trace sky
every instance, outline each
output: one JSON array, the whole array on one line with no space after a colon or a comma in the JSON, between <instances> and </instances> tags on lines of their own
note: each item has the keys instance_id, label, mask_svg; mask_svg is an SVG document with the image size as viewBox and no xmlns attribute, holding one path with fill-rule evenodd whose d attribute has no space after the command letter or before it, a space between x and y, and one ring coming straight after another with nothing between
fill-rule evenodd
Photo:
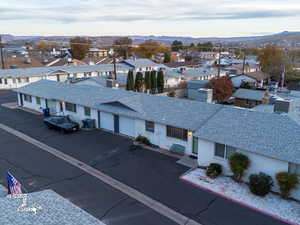
<instances>
[{"instance_id":1,"label":"sky","mask_svg":"<svg viewBox=\"0 0 300 225\"><path fill-rule=\"evenodd\" d=\"M63 0L0 0L0 32L16 35L90 35L94 36L117 35L158 35L204 37L258 36L286 31L300 31L300 0Z\"/></svg>"}]
</instances>

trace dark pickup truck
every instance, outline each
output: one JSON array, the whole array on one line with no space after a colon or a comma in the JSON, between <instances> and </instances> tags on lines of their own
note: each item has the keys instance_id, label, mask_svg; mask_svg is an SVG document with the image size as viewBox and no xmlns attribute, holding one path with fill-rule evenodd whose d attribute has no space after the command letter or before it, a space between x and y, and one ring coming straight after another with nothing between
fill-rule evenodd
<instances>
[{"instance_id":1,"label":"dark pickup truck","mask_svg":"<svg viewBox=\"0 0 300 225\"><path fill-rule=\"evenodd\" d=\"M69 119L69 117L61 116L52 116L44 119L44 123L46 124L49 129L53 129L64 132L65 133L77 131L79 130L79 124Z\"/></svg>"}]
</instances>

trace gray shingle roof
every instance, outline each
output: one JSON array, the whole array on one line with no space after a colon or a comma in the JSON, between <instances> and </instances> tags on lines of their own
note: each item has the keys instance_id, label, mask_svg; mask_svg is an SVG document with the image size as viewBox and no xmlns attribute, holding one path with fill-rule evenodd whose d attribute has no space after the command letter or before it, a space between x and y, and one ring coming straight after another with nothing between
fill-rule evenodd
<instances>
[{"instance_id":1,"label":"gray shingle roof","mask_svg":"<svg viewBox=\"0 0 300 225\"><path fill-rule=\"evenodd\" d=\"M224 107L206 122L194 135L203 139L232 146L241 149L285 161L300 163L300 126L288 116L260 112L234 107Z\"/></svg>"},{"instance_id":2,"label":"gray shingle roof","mask_svg":"<svg viewBox=\"0 0 300 225\"><path fill-rule=\"evenodd\" d=\"M70 66L66 66L44 67L38 67L28 68L12 69L0 70L0 77L4 78L7 77L26 77L41 76L50 74L60 70L62 71L66 71L68 73L72 73L93 72L100 72L113 71L113 64L101 64L97 65L92 65ZM120 70L128 70L131 68L130 67L124 64L117 64L117 69Z\"/></svg>"},{"instance_id":3,"label":"gray shingle roof","mask_svg":"<svg viewBox=\"0 0 300 225\"><path fill-rule=\"evenodd\" d=\"M136 68L137 67L152 67L159 66L159 64L157 64L151 60L149 59L144 58L140 59L128 59L121 62L120 63L128 64L129 65Z\"/></svg>"},{"instance_id":4,"label":"gray shingle roof","mask_svg":"<svg viewBox=\"0 0 300 225\"><path fill-rule=\"evenodd\" d=\"M90 107L96 109L104 111L141 119L153 121L164 124L196 131L193 135L203 139L215 142L226 144L240 149L245 150L277 159L296 163L300 163L300 126L293 120L289 117L283 115L259 112L251 110L214 104L172 98L160 96L156 96L107 88L103 88L81 85L73 85L46 80L41 80L15 90L18 92L35 96L39 96L44 98L60 100Z\"/></svg>"},{"instance_id":5,"label":"gray shingle roof","mask_svg":"<svg viewBox=\"0 0 300 225\"><path fill-rule=\"evenodd\" d=\"M245 89L241 88L239 89L234 93L233 97L243 99L255 100L260 101L262 100L265 94L265 91L257 90Z\"/></svg>"},{"instance_id":6,"label":"gray shingle roof","mask_svg":"<svg viewBox=\"0 0 300 225\"><path fill-rule=\"evenodd\" d=\"M191 130L196 130L199 126L199 124L203 123L215 112L223 106L220 105L208 104L200 102L196 102L188 100L177 99L161 96L156 96L133 92L123 91L124 90L97 87L86 85L74 85L46 80L41 80L15 90L18 92L50 99L54 99L73 103L88 106L92 108L114 113L118 113L121 115L139 118L142 119L155 121L161 123ZM118 102L136 111L129 110L125 108L116 107L115 104L102 104L105 103L113 103Z\"/></svg>"}]
</instances>

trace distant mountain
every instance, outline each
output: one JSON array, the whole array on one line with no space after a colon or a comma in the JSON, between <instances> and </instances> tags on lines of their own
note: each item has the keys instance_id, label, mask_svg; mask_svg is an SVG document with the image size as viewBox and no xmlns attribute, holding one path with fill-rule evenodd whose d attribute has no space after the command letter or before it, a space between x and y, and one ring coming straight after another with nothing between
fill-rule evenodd
<instances>
[{"instance_id":1,"label":"distant mountain","mask_svg":"<svg viewBox=\"0 0 300 225\"><path fill-rule=\"evenodd\" d=\"M131 36L132 39L137 40L149 40L164 41L171 42L175 40L176 40L189 43L194 42L202 42L206 41L217 42L238 42L249 41L262 40L274 38L283 38L292 35L299 36L300 39L300 32L291 32L285 31L283 32L270 35L259 36L239 37L216 37L198 38L186 37L166 36Z\"/></svg>"},{"instance_id":2,"label":"distant mountain","mask_svg":"<svg viewBox=\"0 0 300 225\"><path fill-rule=\"evenodd\" d=\"M222 42L226 43L245 42L255 43L273 41L281 41L286 40L300 43L300 32L293 32L286 31L270 35L257 36L239 37L214 37L200 38L202 37L196 38L190 37L168 36L128 36L134 40L134 43L140 43L146 40L155 40L159 42L165 43L169 43L175 40L181 41L185 43L200 42ZM75 36L15 36L8 34L0 34L5 42L11 42L9 41L27 40L36 41L44 39L51 40L66 40L71 38ZM119 36L84 36L89 37L95 39L99 43L111 43Z\"/></svg>"}]
</instances>

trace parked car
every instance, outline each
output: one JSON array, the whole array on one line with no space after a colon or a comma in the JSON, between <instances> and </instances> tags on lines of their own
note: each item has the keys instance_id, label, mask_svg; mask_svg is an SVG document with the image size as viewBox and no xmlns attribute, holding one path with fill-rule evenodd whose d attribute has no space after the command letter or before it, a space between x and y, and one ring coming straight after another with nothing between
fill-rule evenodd
<instances>
[{"instance_id":1,"label":"parked car","mask_svg":"<svg viewBox=\"0 0 300 225\"><path fill-rule=\"evenodd\" d=\"M79 124L71 120L70 119L69 117L61 116L51 116L53 117L48 117L44 119L44 123L46 124L49 129L53 129L64 132L65 133L77 131L79 130Z\"/></svg>"}]
</instances>

